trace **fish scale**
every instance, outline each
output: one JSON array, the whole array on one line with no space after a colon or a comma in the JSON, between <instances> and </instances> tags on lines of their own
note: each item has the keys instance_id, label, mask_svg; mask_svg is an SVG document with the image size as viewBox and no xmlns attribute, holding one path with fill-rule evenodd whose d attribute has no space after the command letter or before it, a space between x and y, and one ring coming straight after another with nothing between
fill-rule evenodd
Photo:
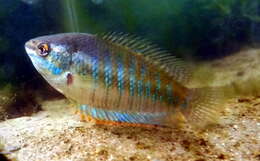
<instances>
[{"instance_id":1,"label":"fish scale","mask_svg":"<svg viewBox=\"0 0 260 161\"><path fill-rule=\"evenodd\" d=\"M25 46L27 53L38 72L55 88L63 94L69 99L76 103L83 116L90 116L94 119L103 121L136 124L149 124L173 126L181 120L195 126L200 127L216 122L219 112L222 108L217 104L221 104L225 98L223 93L223 89L215 88L188 88L184 85L189 81L191 74L191 70L185 63L168 52L149 42L136 36L132 36L127 34L118 34L113 32L105 35L95 35L80 33L69 33L44 36L33 39L27 42ZM43 44L51 50L39 50L39 44ZM43 57L41 51L47 51ZM229 91L225 89L225 92Z\"/></svg>"}]
</instances>

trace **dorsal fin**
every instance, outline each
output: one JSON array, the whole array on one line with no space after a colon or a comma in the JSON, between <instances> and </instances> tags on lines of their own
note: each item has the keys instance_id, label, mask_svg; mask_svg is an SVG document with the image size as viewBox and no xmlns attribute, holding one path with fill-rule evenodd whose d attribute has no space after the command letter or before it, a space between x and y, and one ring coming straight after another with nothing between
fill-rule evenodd
<instances>
[{"instance_id":1,"label":"dorsal fin","mask_svg":"<svg viewBox=\"0 0 260 161\"><path fill-rule=\"evenodd\" d=\"M160 48L156 45L152 43L147 40L134 35L131 35L122 33L110 32L110 33L98 35L97 37L104 41L108 43L127 50L130 51L135 54L142 55L153 63L160 66L163 69L173 77L176 81L180 83L185 84L189 81L191 75L190 72L188 65L184 65L186 64L181 60L177 58L167 51Z\"/></svg>"}]
</instances>

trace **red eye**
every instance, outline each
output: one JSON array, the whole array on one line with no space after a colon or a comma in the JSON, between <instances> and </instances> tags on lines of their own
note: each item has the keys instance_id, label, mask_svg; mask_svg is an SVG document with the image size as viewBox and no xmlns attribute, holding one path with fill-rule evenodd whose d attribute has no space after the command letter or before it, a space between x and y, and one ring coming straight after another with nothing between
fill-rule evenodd
<instances>
[{"instance_id":1,"label":"red eye","mask_svg":"<svg viewBox=\"0 0 260 161\"><path fill-rule=\"evenodd\" d=\"M46 43L42 43L38 45L39 52L38 53L39 55L44 57L48 55L50 51L49 45Z\"/></svg>"}]
</instances>

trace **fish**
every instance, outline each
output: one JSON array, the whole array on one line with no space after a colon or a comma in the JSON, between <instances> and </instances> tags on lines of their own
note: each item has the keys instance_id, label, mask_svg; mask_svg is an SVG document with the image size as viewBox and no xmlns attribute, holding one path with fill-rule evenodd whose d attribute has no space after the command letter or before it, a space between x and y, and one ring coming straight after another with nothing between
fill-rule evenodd
<instances>
[{"instance_id":1,"label":"fish","mask_svg":"<svg viewBox=\"0 0 260 161\"><path fill-rule=\"evenodd\" d=\"M77 110L80 114L82 120L89 121L93 121L97 124L121 125L134 126L166 126L173 127L185 123L195 127L204 127L216 123L219 117L219 113L223 108L222 104L225 97L222 89L214 87L193 88L189 88L185 85L191 80L192 70L186 63L169 52L161 48L147 40L130 34L112 32L107 34L67 33L62 33L37 37L30 40L25 43L25 50L35 68L46 81L58 91L75 104Z\"/></svg>"}]
</instances>

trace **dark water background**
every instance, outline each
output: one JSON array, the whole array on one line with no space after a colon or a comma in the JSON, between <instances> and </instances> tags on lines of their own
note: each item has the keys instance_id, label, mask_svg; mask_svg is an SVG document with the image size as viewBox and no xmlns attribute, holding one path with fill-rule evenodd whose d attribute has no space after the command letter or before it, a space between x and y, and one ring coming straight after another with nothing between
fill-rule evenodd
<instances>
[{"instance_id":1,"label":"dark water background","mask_svg":"<svg viewBox=\"0 0 260 161\"><path fill-rule=\"evenodd\" d=\"M245 47L258 47L260 40L260 0L254 0L164 0L162 1L154 0L52 0L0 0L0 88L4 88L7 84L15 91L28 91L28 89L39 89L48 86L35 70L25 52L24 47L24 43L30 39L42 35L75 31L93 33L100 33L112 31L135 34L148 39L158 44L163 48L167 49L175 55L184 59L196 61L211 60L223 57L241 49Z\"/></svg>"}]
</instances>

